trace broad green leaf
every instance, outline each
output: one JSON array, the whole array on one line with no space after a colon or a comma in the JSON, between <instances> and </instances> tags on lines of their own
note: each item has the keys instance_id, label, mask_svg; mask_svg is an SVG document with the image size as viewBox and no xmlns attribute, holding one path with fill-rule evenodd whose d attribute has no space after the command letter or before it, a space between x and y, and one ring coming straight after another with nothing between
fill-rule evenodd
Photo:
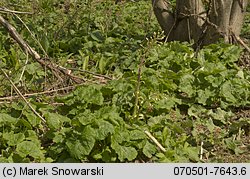
<instances>
[{"instance_id":1,"label":"broad green leaf","mask_svg":"<svg viewBox=\"0 0 250 179\"><path fill-rule=\"evenodd\" d=\"M114 133L111 138L113 138L111 139L118 143L121 143L125 141L129 141L130 139L130 134L128 130L117 127L116 126Z\"/></svg>"},{"instance_id":2,"label":"broad green leaf","mask_svg":"<svg viewBox=\"0 0 250 179\"><path fill-rule=\"evenodd\" d=\"M18 119L16 119L7 114L3 113L0 113L0 125L7 124L14 124L18 122Z\"/></svg>"},{"instance_id":3,"label":"broad green leaf","mask_svg":"<svg viewBox=\"0 0 250 179\"><path fill-rule=\"evenodd\" d=\"M104 37L102 35L100 31L93 31L95 32L91 32L90 35L92 39L98 42L102 42L104 39Z\"/></svg>"},{"instance_id":4,"label":"broad green leaf","mask_svg":"<svg viewBox=\"0 0 250 179\"><path fill-rule=\"evenodd\" d=\"M208 75L210 76L206 76L205 78L208 82L212 84L212 86L216 88L220 86L224 79L225 78L221 75L215 75L217 76L213 75Z\"/></svg>"},{"instance_id":5,"label":"broad green leaf","mask_svg":"<svg viewBox=\"0 0 250 179\"><path fill-rule=\"evenodd\" d=\"M67 140L66 145L68 149L68 151L71 155L73 157L77 159L84 159L84 157L90 153L92 148L92 146L94 142L93 138L89 138L91 139L87 139L86 141L82 141L77 139L71 139Z\"/></svg>"},{"instance_id":6,"label":"broad green leaf","mask_svg":"<svg viewBox=\"0 0 250 179\"><path fill-rule=\"evenodd\" d=\"M110 162L114 162L115 161L117 157L115 151L114 153L112 149L111 151L108 147L107 150L106 148L102 154L101 153L102 157L102 161L107 162L105 163Z\"/></svg>"},{"instance_id":7,"label":"broad green leaf","mask_svg":"<svg viewBox=\"0 0 250 179\"><path fill-rule=\"evenodd\" d=\"M162 115L163 116L159 115L157 116L155 116L148 119L148 125L151 127L153 127L160 124L161 126L162 121L166 120L166 116Z\"/></svg>"},{"instance_id":8,"label":"broad green leaf","mask_svg":"<svg viewBox=\"0 0 250 179\"><path fill-rule=\"evenodd\" d=\"M151 157L156 153L157 149L156 149L155 145L154 145L147 141L144 147L143 148L143 154L149 158L153 158Z\"/></svg>"},{"instance_id":9,"label":"broad green leaf","mask_svg":"<svg viewBox=\"0 0 250 179\"><path fill-rule=\"evenodd\" d=\"M94 139L95 134L95 130L89 126L86 126L82 132L82 135L80 136L74 136L68 139L67 138L66 144L68 151L71 155L73 157L77 159L84 159L85 156L90 154L95 144L95 137ZM75 138L76 137L78 138Z\"/></svg>"},{"instance_id":10,"label":"broad green leaf","mask_svg":"<svg viewBox=\"0 0 250 179\"><path fill-rule=\"evenodd\" d=\"M32 130L33 126L29 123L31 122L29 122L25 119L21 118L21 120L20 118L18 123L24 126L29 130Z\"/></svg>"},{"instance_id":11,"label":"broad green leaf","mask_svg":"<svg viewBox=\"0 0 250 179\"><path fill-rule=\"evenodd\" d=\"M156 102L155 107L157 109L163 109L168 110L172 109L175 105L177 100L175 100L175 99L171 97L163 96L163 99L160 100Z\"/></svg>"},{"instance_id":12,"label":"broad green leaf","mask_svg":"<svg viewBox=\"0 0 250 179\"><path fill-rule=\"evenodd\" d=\"M232 138L226 138L228 139L224 139L225 143L227 148L231 150L237 155L238 155L244 152L241 148L240 150L241 141L238 141Z\"/></svg>"},{"instance_id":13,"label":"broad green leaf","mask_svg":"<svg viewBox=\"0 0 250 179\"><path fill-rule=\"evenodd\" d=\"M3 139L4 139L6 140L8 145L11 146L15 146L21 142L25 139L25 137L23 133L16 133L15 135L13 131L8 133L3 133Z\"/></svg>"},{"instance_id":14,"label":"broad green leaf","mask_svg":"<svg viewBox=\"0 0 250 179\"><path fill-rule=\"evenodd\" d=\"M18 144L17 145L16 152L17 150L18 154L24 157L28 156L28 155L35 158L39 158L43 157L43 154L40 148L40 145L36 145L34 142L30 141L24 141Z\"/></svg>"},{"instance_id":15,"label":"broad green leaf","mask_svg":"<svg viewBox=\"0 0 250 179\"><path fill-rule=\"evenodd\" d=\"M121 118L119 113L117 111L116 107L112 106L113 107L106 106L104 107L102 107L99 111L99 118L103 119L108 121L114 125L118 126L122 124L124 124L124 122L122 118Z\"/></svg>"},{"instance_id":16,"label":"broad green leaf","mask_svg":"<svg viewBox=\"0 0 250 179\"><path fill-rule=\"evenodd\" d=\"M80 121L79 122L83 125L87 125L93 122L97 119L97 114L92 112L88 109L86 110L82 113L77 116L76 119Z\"/></svg>"},{"instance_id":17,"label":"broad green leaf","mask_svg":"<svg viewBox=\"0 0 250 179\"><path fill-rule=\"evenodd\" d=\"M203 106L199 105L192 105L188 110L188 115L190 116L194 116L195 118L199 118L201 114L206 112L206 110Z\"/></svg>"},{"instance_id":18,"label":"broad green leaf","mask_svg":"<svg viewBox=\"0 0 250 179\"><path fill-rule=\"evenodd\" d=\"M220 92L221 94L226 100L227 101L231 103L236 104L237 102L237 100L232 93L233 87L230 81L228 81L224 83L221 88L221 92Z\"/></svg>"},{"instance_id":19,"label":"broad green leaf","mask_svg":"<svg viewBox=\"0 0 250 179\"><path fill-rule=\"evenodd\" d=\"M25 116L26 116L28 121L29 121L32 126L36 126L36 125L40 124L41 120L40 118L39 118L33 113L24 112Z\"/></svg>"},{"instance_id":20,"label":"broad green leaf","mask_svg":"<svg viewBox=\"0 0 250 179\"><path fill-rule=\"evenodd\" d=\"M33 130L28 130L26 131L25 132L25 136L27 140L32 140L30 141L38 140L37 133Z\"/></svg>"},{"instance_id":21,"label":"broad green leaf","mask_svg":"<svg viewBox=\"0 0 250 179\"><path fill-rule=\"evenodd\" d=\"M139 140L146 139L146 136L144 132L140 130L133 130L129 132L130 134L131 141L132 140Z\"/></svg>"},{"instance_id":22,"label":"broad green leaf","mask_svg":"<svg viewBox=\"0 0 250 179\"><path fill-rule=\"evenodd\" d=\"M128 159L128 161L132 161L133 160L137 157L138 153L135 148L131 147L124 146L117 144L119 143L113 142L112 141L111 147L115 150L118 155L119 160L122 162L126 159Z\"/></svg>"},{"instance_id":23,"label":"broad green leaf","mask_svg":"<svg viewBox=\"0 0 250 179\"><path fill-rule=\"evenodd\" d=\"M215 112L211 113L211 116L215 119L221 122L225 125L227 124L227 119L231 118L233 115L233 114L230 110L229 112L225 111L220 108L217 108L217 110Z\"/></svg>"},{"instance_id":24,"label":"broad green leaf","mask_svg":"<svg viewBox=\"0 0 250 179\"><path fill-rule=\"evenodd\" d=\"M54 118L50 116L48 116L47 119L47 123L49 127L49 128L54 129L59 129L60 128L62 124L59 118Z\"/></svg>"},{"instance_id":25,"label":"broad green leaf","mask_svg":"<svg viewBox=\"0 0 250 179\"><path fill-rule=\"evenodd\" d=\"M77 99L83 103L90 103L98 105L102 105L104 100L104 99L101 92L99 87L94 85L90 85L86 87L81 87L77 89L74 93L75 97L76 95L76 99Z\"/></svg>"},{"instance_id":26,"label":"broad green leaf","mask_svg":"<svg viewBox=\"0 0 250 179\"><path fill-rule=\"evenodd\" d=\"M186 147L188 148L184 148L184 152L188 155L189 159L191 159L191 161L198 162L200 160L199 157L199 148L197 147Z\"/></svg>"},{"instance_id":27,"label":"broad green leaf","mask_svg":"<svg viewBox=\"0 0 250 179\"><path fill-rule=\"evenodd\" d=\"M68 122L72 121L68 118L59 114L55 113L49 113L45 114L45 117L47 121L48 126L52 129L60 129L58 128L62 127L62 126L64 122Z\"/></svg>"},{"instance_id":28,"label":"broad green leaf","mask_svg":"<svg viewBox=\"0 0 250 179\"><path fill-rule=\"evenodd\" d=\"M205 90L197 90L198 97L197 98L198 103L205 105L207 104L207 100L211 97L214 96L214 92L211 90L206 88Z\"/></svg>"},{"instance_id":29,"label":"broad green leaf","mask_svg":"<svg viewBox=\"0 0 250 179\"><path fill-rule=\"evenodd\" d=\"M62 143L64 140L64 136L63 135L59 133L58 135L57 133L53 139L53 142L58 143Z\"/></svg>"},{"instance_id":30,"label":"broad green leaf","mask_svg":"<svg viewBox=\"0 0 250 179\"><path fill-rule=\"evenodd\" d=\"M8 159L1 156L0 157L0 163L9 163L9 160Z\"/></svg>"},{"instance_id":31,"label":"broad green leaf","mask_svg":"<svg viewBox=\"0 0 250 179\"><path fill-rule=\"evenodd\" d=\"M96 123L98 126L98 128L96 132L97 136L96 135L97 140L104 140L109 134L113 134L114 130L114 128L112 124L108 122L103 120L98 120L97 118Z\"/></svg>"},{"instance_id":32,"label":"broad green leaf","mask_svg":"<svg viewBox=\"0 0 250 179\"><path fill-rule=\"evenodd\" d=\"M194 86L193 85L194 79L195 79L193 75L187 74L183 76L180 81L179 88L181 91L182 92L186 93L190 98L195 92Z\"/></svg>"},{"instance_id":33,"label":"broad green leaf","mask_svg":"<svg viewBox=\"0 0 250 179\"><path fill-rule=\"evenodd\" d=\"M211 119L207 119L204 124L205 124L208 129L211 133L213 132L216 126L214 124L212 119L210 118Z\"/></svg>"},{"instance_id":34,"label":"broad green leaf","mask_svg":"<svg viewBox=\"0 0 250 179\"><path fill-rule=\"evenodd\" d=\"M239 70L237 73L237 77L242 78L240 79L245 79L243 70Z\"/></svg>"}]
</instances>

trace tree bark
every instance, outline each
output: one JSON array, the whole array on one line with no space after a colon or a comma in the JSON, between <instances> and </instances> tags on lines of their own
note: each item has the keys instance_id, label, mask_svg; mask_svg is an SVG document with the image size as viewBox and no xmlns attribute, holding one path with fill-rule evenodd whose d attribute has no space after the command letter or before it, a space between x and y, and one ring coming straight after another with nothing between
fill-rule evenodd
<instances>
[{"instance_id":1,"label":"tree bark","mask_svg":"<svg viewBox=\"0 0 250 179\"><path fill-rule=\"evenodd\" d=\"M184 41L193 42L198 46L202 46L213 43L217 42L219 39L223 39L224 42L228 42L230 43L234 42L234 36L239 36L242 28L246 8L248 4L248 0L210 0L205 5L203 0L176 0L176 8L174 12L169 11L170 3L166 0L152 0L153 8L155 14L158 21L166 36L166 41Z\"/></svg>"}]
</instances>

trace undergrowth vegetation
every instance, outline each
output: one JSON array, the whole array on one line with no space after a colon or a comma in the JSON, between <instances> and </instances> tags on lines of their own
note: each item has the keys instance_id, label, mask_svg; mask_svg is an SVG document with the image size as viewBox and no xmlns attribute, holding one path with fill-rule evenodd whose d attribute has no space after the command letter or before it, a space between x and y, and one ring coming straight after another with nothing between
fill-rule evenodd
<instances>
[{"instance_id":1,"label":"undergrowth vegetation","mask_svg":"<svg viewBox=\"0 0 250 179\"><path fill-rule=\"evenodd\" d=\"M26 42L47 60L67 68L75 75L84 78L85 82L77 85L70 79L59 78L47 68L42 66L21 50L18 44L10 37L5 29L0 26L0 65L2 72L0 76L0 162L250 162L250 143L249 139L250 121L250 69L237 65L243 49L238 46L219 43L210 45L198 51L192 50L192 44L175 42L167 43L162 42L162 34L151 9L150 1L126 2L116 5L110 0L62 1L58 0L30 1L5 0L0 2L0 6L19 11L35 12L31 14L19 14L1 13L17 30ZM23 96L27 101L23 100L10 82L14 83ZM242 33L247 36L249 27L246 23ZM31 107L44 118L45 122L35 114ZM152 140L153 136L164 149L161 148Z\"/></svg>"}]
</instances>

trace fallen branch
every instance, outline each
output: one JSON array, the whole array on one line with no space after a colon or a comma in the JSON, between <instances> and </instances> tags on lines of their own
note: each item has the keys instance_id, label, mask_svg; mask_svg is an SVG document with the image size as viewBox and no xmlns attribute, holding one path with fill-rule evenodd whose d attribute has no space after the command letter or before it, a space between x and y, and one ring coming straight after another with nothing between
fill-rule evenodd
<instances>
[{"instance_id":1,"label":"fallen branch","mask_svg":"<svg viewBox=\"0 0 250 179\"><path fill-rule=\"evenodd\" d=\"M1 70L4 75L8 80L10 82L14 89L17 93L24 101L28 106L34 113L34 114L40 118L44 124L46 124L46 120L35 110L27 100L18 89L6 73L1 67Z\"/></svg>"},{"instance_id":2,"label":"fallen branch","mask_svg":"<svg viewBox=\"0 0 250 179\"><path fill-rule=\"evenodd\" d=\"M166 150L157 140L150 132L146 131L144 131L147 136L159 147L162 152L166 152Z\"/></svg>"},{"instance_id":3,"label":"fallen branch","mask_svg":"<svg viewBox=\"0 0 250 179\"><path fill-rule=\"evenodd\" d=\"M234 34L233 34L238 43L240 43L250 54L250 47L248 47L248 45L244 43L242 39L238 36L237 36Z\"/></svg>"},{"instance_id":4,"label":"fallen branch","mask_svg":"<svg viewBox=\"0 0 250 179\"><path fill-rule=\"evenodd\" d=\"M33 96L41 95L46 94L55 93L60 91L69 90L75 89L78 86L70 86L62 88L52 90L44 91L35 93L23 94L23 97L27 98ZM16 95L14 96L1 97L0 100L1 101L7 101L5 100L10 101L16 99L17 99L21 96L18 95Z\"/></svg>"},{"instance_id":5,"label":"fallen branch","mask_svg":"<svg viewBox=\"0 0 250 179\"><path fill-rule=\"evenodd\" d=\"M204 142L202 140L200 148L200 160L203 160L203 156L204 152L203 148Z\"/></svg>"},{"instance_id":6,"label":"fallen branch","mask_svg":"<svg viewBox=\"0 0 250 179\"><path fill-rule=\"evenodd\" d=\"M39 54L32 48L29 45L26 41L24 41L20 35L12 25L0 15L0 22L5 28L13 39L17 42L24 52L28 52L29 55L43 66L47 67L60 79L58 72L60 72L67 76L75 82L77 83L81 83L85 81L85 79L75 76L71 74L71 70L69 70L59 65L53 63L48 60L50 59L45 59L41 58Z\"/></svg>"},{"instance_id":7,"label":"fallen branch","mask_svg":"<svg viewBox=\"0 0 250 179\"><path fill-rule=\"evenodd\" d=\"M0 11L3 12L8 13L21 14L34 14L31 12L24 12L12 10L10 10L4 7L0 7Z\"/></svg>"}]
</instances>

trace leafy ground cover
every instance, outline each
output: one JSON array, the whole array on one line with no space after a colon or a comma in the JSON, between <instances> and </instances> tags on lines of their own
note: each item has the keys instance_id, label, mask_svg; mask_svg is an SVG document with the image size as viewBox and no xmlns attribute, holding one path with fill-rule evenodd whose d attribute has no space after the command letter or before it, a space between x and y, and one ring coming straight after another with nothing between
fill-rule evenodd
<instances>
[{"instance_id":1,"label":"leafy ground cover","mask_svg":"<svg viewBox=\"0 0 250 179\"><path fill-rule=\"evenodd\" d=\"M50 61L71 70L74 75L84 78L85 82L78 84L68 78L60 78L48 69L31 59L8 34L4 28L0 26L0 65L3 72L0 76L0 151L0 162L250 162L250 141L249 137L250 123L250 72L248 67L249 57L241 58L245 50L238 46L219 43L208 46L199 51L194 51L191 44L175 42L167 43L160 42L163 36L153 15L149 1L125 2L116 5L110 0L62 1L58 0L32 1L25 0L21 3L15 0L1 1L0 6L19 11L35 12L31 14L1 14L13 25L26 41L44 57ZM246 39L249 34L248 16L242 34ZM10 81L12 81L28 102L26 102L18 95ZM160 149L148 134L152 135L164 149ZM29 105L44 118L45 122L32 111Z\"/></svg>"}]
</instances>

